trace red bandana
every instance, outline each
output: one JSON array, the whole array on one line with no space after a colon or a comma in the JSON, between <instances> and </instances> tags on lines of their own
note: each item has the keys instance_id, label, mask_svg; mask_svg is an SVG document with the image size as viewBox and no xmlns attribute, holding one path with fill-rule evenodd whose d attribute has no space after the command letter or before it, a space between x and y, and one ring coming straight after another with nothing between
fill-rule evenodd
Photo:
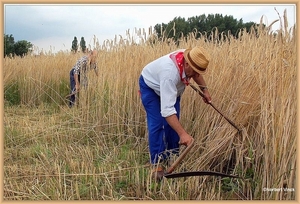
<instances>
[{"instance_id":1,"label":"red bandana","mask_svg":"<svg viewBox=\"0 0 300 204\"><path fill-rule=\"evenodd\" d=\"M182 82L188 86L189 85L189 81L188 78L184 78L182 77L183 73L183 61L184 57L183 52L179 51L180 52L177 52L170 54L170 57L176 65L176 66L178 69L180 76Z\"/></svg>"}]
</instances>

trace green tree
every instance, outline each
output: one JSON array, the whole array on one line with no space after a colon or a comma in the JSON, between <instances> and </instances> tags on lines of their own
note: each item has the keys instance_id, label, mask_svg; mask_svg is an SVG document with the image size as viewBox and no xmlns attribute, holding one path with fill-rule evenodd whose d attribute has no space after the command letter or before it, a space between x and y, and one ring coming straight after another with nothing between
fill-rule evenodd
<instances>
[{"instance_id":1,"label":"green tree","mask_svg":"<svg viewBox=\"0 0 300 204\"><path fill-rule=\"evenodd\" d=\"M81 50L84 54L86 51L86 43L84 39L84 37L81 37L80 45L81 49Z\"/></svg>"},{"instance_id":2,"label":"green tree","mask_svg":"<svg viewBox=\"0 0 300 204\"><path fill-rule=\"evenodd\" d=\"M238 38L238 32L242 29L246 28L248 32L252 26L255 25L253 22L251 22L244 24L242 19L238 20L233 18L233 16L224 16L221 14L211 14L207 15L203 14L199 16L191 17L186 20L180 17L176 17L171 21L167 24L161 23L163 24L156 24L154 27L154 31L157 35L158 39L162 40L166 38L174 38L174 40L178 42L181 37L187 37L192 31L197 39L201 34L210 33L217 29L219 34L219 36L213 36L220 39L221 36L225 36L232 35Z\"/></svg>"},{"instance_id":3,"label":"green tree","mask_svg":"<svg viewBox=\"0 0 300 204\"><path fill-rule=\"evenodd\" d=\"M159 40L162 40L164 35L164 37L168 36L167 32L166 32L168 24L163 23L161 24L157 24L154 26L154 30L157 35Z\"/></svg>"},{"instance_id":4,"label":"green tree","mask_svg":"<svg viewBox=\"0 0 300 204\"><path fill-rule=\"evenodd\" d=\"M185 20L185 18L178 17L174 18L171 24L173 24L172 30L173 32L174 38L176 41L190 32L190 28L188 23Z\"/></svg>"},{"instance_id":5,"label":"green tree","mask_svg":"<svg viewBox=\"0 0 300 204\"><path fill-rule=\"evenodd\" d=\"M78 50L78 41L76 36L75 36L72 42L72 47L71 49L75 54Z\"/></svg>"},{"instance_id":6,"label":"green tree","mask_svg":"<svg viewBox=\"0 0 300 204\"><path fill-rule=\"evenodd\" d=\"M14 52L14 44L15 44L13 35L11 34L9 35L4 35L4 57L7 56L9 56L11 53L13 56Z\"/></svg>"},{"instance_id":7,"label":"green tree","mask_svg":"<svg viewBox=\"0 0 300 204\"><path fill-rule=\"evenodd\" d=\"M23 56L30 52L32 52L33 45L32 43L25 40L17 41L15 44L14 38L12 34L8 35L4 35L4 57L8 56L12 56L16 55L19 56Z\"/></svg>"},{"instance_id":8,"label":"green tree","mask_svg":"<svg viewBox=\"0 0 300 204\"><path fill-rule=\"evenodd\" d=\"M32 51L32 47L33 47L32 43L25 40L20 40L22 41L17 41L14 45L14 53L18 56L23 56Z\"/></svg>"},{"instance_id":9,"label":"green tree","mask_svg":"<svg viewBox=\"0 0 300 204\"><path fill-rule=\"evenodd\" d=\"M199 16L191 17L187 19L187 23L189 24L189 28L190 32L195 31L196 31L195 36L196 38L200 36L199 30L200 31L205 31L207 30L206 17L204 13L203 15Z\"/></svg>"}]
</instances>

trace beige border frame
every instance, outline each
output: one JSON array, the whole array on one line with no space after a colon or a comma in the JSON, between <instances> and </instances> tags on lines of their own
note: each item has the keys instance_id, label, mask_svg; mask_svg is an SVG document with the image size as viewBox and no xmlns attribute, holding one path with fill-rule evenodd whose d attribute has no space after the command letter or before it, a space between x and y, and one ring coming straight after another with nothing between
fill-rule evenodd
<instances>
[{"instance_id":1,"label":"beige border frame","mask_svg":"<svg viewBox=\"0 0 300 204\"><path fill-rule=\"evenodd\" d=\"M151 0L140 2L136 0L119 1L115 0L89 0L85 1L79 0L68 1L55 0L47 1L43 2L34 0L27 0L23 1L17 0L1 0L1 7L0 11L1 17L1 25L0 30L3 36L4 4L8 3L13 4L22 4L26 3L31 4L51 3L56 4L66 3L85 4L97 3L118 4L176 4L174 3L181 4L201 3L218 4L230 3L241 4L281 4L296 4L296 24L297 34L299 33L299 24L297 21L299 18L299 0L278 1L274 0L273 1L267 0L262 1L260 0L251 0L253 1L245 0L247 1L232 0L224 2L219 0L190 0L186 1L182 0ZM4 122L3 118L4 114L3 110L4 102L3 103L4 98L3 73L3 53L4 55L3 37L1 37L0 44L0 64L1 62L0 74L1 78L0 83L1 92L0 93L0 100L1 102L0 111L2 114L0 127L1 133L0 142L1 146L0 150L1 158L1 167L5 166L4 165L3 160L3 151L4 147L3 144L4 132L3 128ZM296 191L296 201L281 201L284 203L299 203L299 195L300 191L299 186L299 178L297 178ZM14 201L3 201L3 188L0 189L0 195L1 203L17 203ZM87 203L94 202L99 202L110 203L113 201L70 201L73 202ZM255 203L273 203L279 201L248 201ZM2 186L4 177L2 169L1 170L0 178L1 182L0 186ZM238 202L242 203L244 201L220 201L223 203L227 203ZM300 175L299 166L299 162L297 162L297 175ZM63 203L69 201L50 201L52 203ZM217 203L221 203L218 201L203 201L201 202ZM299 53L299 45L300 39L297 42L297 53ZM20 203L32 203L32 201L20 201ZM154 201L134 201L137 202L147 202L152 203ZM299 128L297 125L297 136L299 136ZM36 201L39 203L45 203L49 201ZM298 114L297 115L297 124L300 122ZM297 99L299 96L299 87L297 90ZM298 113L299 101L297 103L297 113ZM299 68L299 60L297 64L298 72ZM170 202L168 201L158 201L159 203L162 202ZM296 80L299 81L299 73ZM299 158L299 152L298 150L297 158ZM194 202L192 201L183 201L186 202ZM121 202L127 202L126 200ZM176 201L170 201L173 202L178 202ZM299 139L298 144L299 146Z\"/></svg>"}]
</instances>

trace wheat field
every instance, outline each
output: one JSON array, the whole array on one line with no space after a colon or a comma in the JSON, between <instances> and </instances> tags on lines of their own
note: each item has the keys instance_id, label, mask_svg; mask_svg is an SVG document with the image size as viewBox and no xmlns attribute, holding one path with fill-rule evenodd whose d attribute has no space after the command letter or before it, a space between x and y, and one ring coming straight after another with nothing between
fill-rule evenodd
<instances>
[{"instance_id":1,"label":"wheat field","mask_svg":"<svg viewBox=\"0 0 300 204\"><path fill-rule=\"evenodd\" d=\"M295 200L296 180L296 89L297 85L296 32L295 28L288 30L284 23L282 28L275 33L271 34L269 28L257 27L258 33L241 30L238 38L231 36L218 41L218 30L196 39L197 33L191 33L186 40L182 39L178 46L170 39L158 41L149 32L142 29L136 30L136 36L127 35L127 39L119 39L107 40L101 47L95 38L94 46L98 51L98 59L99 76L89 73L89 83L87 88L80 91L76 107L69 109L65 97L69 92L69 72L81 54L76 54L60 52L56 54L47 53L39 56L26 56L22 58L4 58L3 74L4 80L4 200ZM194 171L210 171L225 172L241 176L244 179L234 179L205 176L170 179L164 178L160 184L151 180L150 173L145 113L138 94L138 79L142 69L146 64L160 56L180 48L192 47L200 44L209 51L212 59L208 68L208 73L204 76L211 94L213 104L242 129L241 135L219 114L203 101L195 91L187 87L182 99L180 120L187 131L195 138L196 144L175 172ZM139 45L134 42L134 38L140 38Z\"/></svg>"}]
</instances>

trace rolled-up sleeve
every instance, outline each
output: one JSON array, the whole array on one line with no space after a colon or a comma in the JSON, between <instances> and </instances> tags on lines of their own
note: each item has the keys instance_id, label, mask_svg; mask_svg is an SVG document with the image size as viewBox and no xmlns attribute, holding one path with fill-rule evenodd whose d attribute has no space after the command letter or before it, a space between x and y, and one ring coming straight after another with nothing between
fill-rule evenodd
<instances>
[{"instance_id":1,"label":"rolled-up sleeve","mask_svg":"<svg viewBox=\"0 0 300 204\"><path fill-rule=\"evenodd\" d=\"M161 109L161 113L162 117L167 117L177 113L175 108L174 106L176 102L177 96L177 90L176 85L173 81L172 79L165 79L161 81L160 85Z\"/></svg>"},{"instance_id":2,"label":"rolled-up sleeve","mask_svg":"<svg viewBox=\"0 0 300 204\"><path fill-rule=\"evenodd\" d=\"M150 63L143 69L142 74L146 84L152 89L154 90L156 94L160 96L160 112L162 117L167 117L177 113L175 106L177 99L184 91L185 85L181 80L178 69L174 63L169 56L170 55L166 55Z\"/></svg>"}]
</instances>

